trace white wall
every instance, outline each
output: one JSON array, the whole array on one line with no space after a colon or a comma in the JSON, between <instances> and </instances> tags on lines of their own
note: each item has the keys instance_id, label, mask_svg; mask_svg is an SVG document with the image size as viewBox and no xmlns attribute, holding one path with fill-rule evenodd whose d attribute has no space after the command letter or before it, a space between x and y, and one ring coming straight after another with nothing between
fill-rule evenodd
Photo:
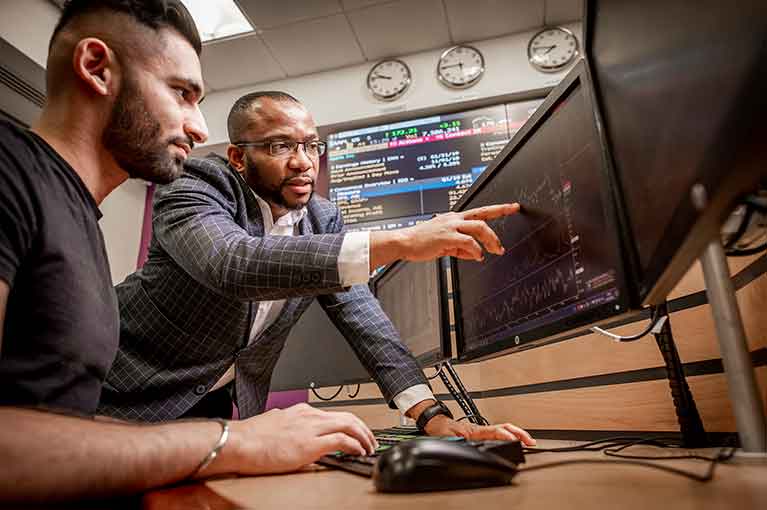
<instances>
[{"instance_id":1,"label":"white wall","mask_svg":"<svg viewBox=\"0 0 767 510\"><path fill-rule=\"evenodd\" d=\"M45 68L49 39L61 13L49 0L0 0L0 36L41 66Z\"/></svg>"},{"instance_id":2,"label":"white wall","mask_svg":"<svg viewBox=\"0 0 767 510\"><path fill-rule=\"evenodd\" d=\"M117 284L124 280L126 276L135 271L140 246L141 234L147 185L143 181L131 179L124 183L110 194L100 206L103 216L99 222L105 239L113 283Z\"/></svg>"},{"instance_id":3,"label":"white wall","mask_svg":"<svg viewBox=\"0 0 767 510\"><path fill-rule=\"evenodd\" d=\"M374 100L365 87L366 76L373 63L366 64L250 86L210 93L201 106L211 134L205 147L227 142L226 119L229 110L238 97L256 90L281 90L292 94L302 101L312 113L318 126L333 124L382 115L529 91L556 85L567 72L549 74L538 72L528 64L526 50L528 41L537 31L523 33L471 43L485 54L486 74L474 87L462 90L450 90L438 83L436 76L437 59L443 50L434 50L401 57L411 68L413 81L408 91L395 102L384 103ZM581 22L564 25L572 30L581 42Z\"/></svg>"}]
</instances>

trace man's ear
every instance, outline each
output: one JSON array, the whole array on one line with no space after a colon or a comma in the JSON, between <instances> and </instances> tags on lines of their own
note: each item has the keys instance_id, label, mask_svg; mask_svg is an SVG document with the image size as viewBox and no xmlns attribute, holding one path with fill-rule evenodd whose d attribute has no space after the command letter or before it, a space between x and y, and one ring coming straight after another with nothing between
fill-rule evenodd
<instances>
[{"instance_id":1,"label":"man's ear","mask_svg":"<svg viewBox=\"0 0 767 510\"><path fill-rule=\"evenodd\" d=\"M227 156L229 163L238 173L243 174L245 170L244 152L241 148L236 146L230 143L227 148Z\"/></svg>"},{"instance_id":2,"label":"man's ear","mask_svg":"<svg viewBox=\"0 0 767 510\"><path fill-rule=\"evenodd\" d=\"M90 37L80 40L75 47L73 58L73 65L76 76L81 80L84 85L97 94L106 96L114 92L116 87L116 69L117 63L114 53L105 42L97 38Z\"/></svg>"}]
</instances>

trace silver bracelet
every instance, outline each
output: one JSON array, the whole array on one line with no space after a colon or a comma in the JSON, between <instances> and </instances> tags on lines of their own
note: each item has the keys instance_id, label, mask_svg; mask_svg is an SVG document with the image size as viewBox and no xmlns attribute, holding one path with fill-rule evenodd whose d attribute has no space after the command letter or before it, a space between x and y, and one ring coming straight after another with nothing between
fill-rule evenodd
<instances>
[{"instance_id":1,"label":"silver bracelet","mask_svg":"<svg viewBox=\"0 0 767 510\"><path fill-rule=\"evenodd\" d=\"M197 478L203 470L209 466L217 457L227 442L229 435L229 422L220 418L214 418L213 420L220 424L222 429L219 439L215 445L202 461L192 476L192 478Z\"/></svg>"}]
</instances>

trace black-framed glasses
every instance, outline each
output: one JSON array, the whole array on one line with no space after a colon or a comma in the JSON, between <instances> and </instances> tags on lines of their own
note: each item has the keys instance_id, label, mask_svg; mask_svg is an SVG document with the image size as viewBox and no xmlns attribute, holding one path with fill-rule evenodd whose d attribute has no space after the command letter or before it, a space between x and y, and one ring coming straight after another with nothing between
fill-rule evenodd
<instances>
[{"instance_id":1,"label":"black-framed glasses","mask_svg":"<svg viewBox=\"0 0 767 510\"><path fill-rule=\"evenodd\" d=\"M327 144L319 140L298 141L290 140L277 140L273 141L258 141L248 142L244 141L232 143L239 147L268 147L268 151L271 156L280 157L287 156L296 152L299 145L303 145L303 149L306 154L311 157L317 157L322 156L325 152Z\"/></svg>"}]
</instances>

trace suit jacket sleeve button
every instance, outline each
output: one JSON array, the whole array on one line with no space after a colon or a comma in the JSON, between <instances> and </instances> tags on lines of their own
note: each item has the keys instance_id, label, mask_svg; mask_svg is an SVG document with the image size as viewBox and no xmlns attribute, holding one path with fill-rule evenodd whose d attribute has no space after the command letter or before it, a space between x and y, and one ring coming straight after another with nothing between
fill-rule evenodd
<instances>
[{"instance_id":1,"label":"suit jacket sleeve button","mask_svg":"<svg viewBox=\"0 0 767 510\"><path fill-rule=\"evenodd\" d=\"M204 385L199 385L195 387L194 392L197 395L204 395L207 391L207 387Z\"/></svg>"}]
</instances>

